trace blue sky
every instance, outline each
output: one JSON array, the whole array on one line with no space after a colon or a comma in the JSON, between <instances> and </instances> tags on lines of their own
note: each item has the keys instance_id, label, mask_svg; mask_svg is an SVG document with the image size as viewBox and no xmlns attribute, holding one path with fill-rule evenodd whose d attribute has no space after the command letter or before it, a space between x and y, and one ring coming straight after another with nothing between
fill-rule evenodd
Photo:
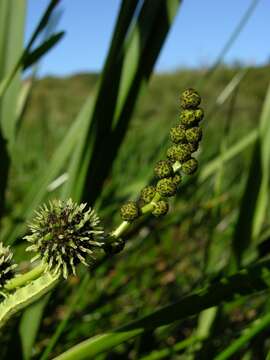
<instances>
[{"instance_id":1,"label":"blue sky","mask_svg":"<svg viewBox=\"0 0 270 360\"><path fill-rule=\"evenodd\" d=\"M182 67L188 67L207 66L212 64L221 50L229 36L240 20L252 0L184 0L163 48L156 65L156 71L170 71ZM120 0L61 0L61 8L63 12L56 30L66 30L66 37L43 59L40 75L67 75L80 72L91 71L100 71L104 61L120 4ZM228 62L240 61L247 64L258 65L264 64L270 60L270 0L260 0L255 10L244 29L224 59ZM27 41L43 11L48 4L48 0L28 0L27 17L25 35Z\"/></svg>"}]
</instances>

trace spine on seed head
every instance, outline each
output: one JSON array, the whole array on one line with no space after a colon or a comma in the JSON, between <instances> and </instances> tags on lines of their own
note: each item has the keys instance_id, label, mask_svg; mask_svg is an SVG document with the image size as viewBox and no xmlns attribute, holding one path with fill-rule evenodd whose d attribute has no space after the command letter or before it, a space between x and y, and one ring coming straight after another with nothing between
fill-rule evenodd
<instances>
[{"instance_id":1,"label":"spine on seed head","mask_svg":"<svg viewBox=\"0 0 270 360\"><path fill-rule=\"evenodd\" d=\"M12 279L15 275L15 271L14 271L17 266L12 260L13 254L10 250L9 246L5 247L1 241L0 244L0 290L5 285L8 280Z\"/></svg>"}]
</instances>

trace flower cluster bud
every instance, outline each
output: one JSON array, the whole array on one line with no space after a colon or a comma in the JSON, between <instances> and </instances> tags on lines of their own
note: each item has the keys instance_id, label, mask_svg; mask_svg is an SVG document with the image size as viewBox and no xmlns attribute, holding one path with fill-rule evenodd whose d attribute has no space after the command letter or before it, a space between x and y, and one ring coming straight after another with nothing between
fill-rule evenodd
<instances>
[{"instance_id":1,"label":"flower cluster bud","mask_svg":"<svg viewBox=\"0 0 270 360\"><path fill-rule=\"evenodd\" d=\"M173 169L171 164L170 161L166 160L161 160L159 161L158 161L154 169L154 174L155 174L157 178L161 179L169 177L173 175Z\"/></svg>"},{"instance_id":2,"label":"flower cluster bud","mask_svg":"<svg viewBox=\"0 0 270 360\"><path fill-rule=\"evenodd\" d=\"M155 207L152 213L155 217L160 217L166 215L169 209L169 206L168 201L164 200L161 200L156 203L155 202Z\"/></svg>"},{"instance_id":3,"label":"flower cluster bud","mask_svg":"<svg viewBox=\"0 0 270 360\"><path fill-rule=\"evenodd\" d=\"M156 193L156 189L155 187L150 185L145 187L141 190L141 194L140 199L144 202L142 203L147 204L151 202L154 197Z\"/></svg>"},{"instance_id":4,"label":"flower cluster bud","mask_svg":"<svg viewBox=\"0 0 270 360\"><path fill-rule=\"evenodd\" d=\"M140 213L139 207L135 201L129 201L121 206L120 211L121 216L122 220L126 221L130 221L130 222L135 220L139 217Z\"/></svg>"},{"instance_id":5,"label":"flower cluster bud","mask_svg":"<svg viewBox=\"0 0 270 360\"><path fill-rule=\"evenodd\" d=\"M132 221L138 218L142 212L140 210L140 206L148 206L149 203L153 207L152 214L157 217L164 215L168 212L169 207L167 199L175 195L182 180L181 172L186 175L190 175L194 173L198 167L198 163L196 159L192 157L192 154L197 151L202 135L202 131L199 125L204 116L203 109L199 107L202 99L196 90L190 88L183 91L180 97L181 112L180 115L180 122L170 129L170 139L173 144L167 148L167 160L161 160L157 162L154 168L154 174L157 180L156 185L147 186L141 190L139 205L135 202L129 202L123 205L120 210L122 219L128 221Z\"/></svg>"}]
</instances>

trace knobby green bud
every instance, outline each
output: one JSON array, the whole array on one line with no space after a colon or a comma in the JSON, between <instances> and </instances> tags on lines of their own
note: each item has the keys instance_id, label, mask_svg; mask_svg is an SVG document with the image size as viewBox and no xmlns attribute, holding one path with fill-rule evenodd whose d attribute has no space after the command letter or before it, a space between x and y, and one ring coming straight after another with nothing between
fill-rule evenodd
<instances>
[{"instance_id":1,"label":"knobby green bud","mask_svg":"<svg viewBox=\"0 0 270 360\"><path fill-rule=\"evenodd\" d=\"M173 143L177 144L186 140L185 127L183 125L179 125L175 127L172 127L170 130L170 138Z\"/></svg>"},{"instance_id":2,"label":"knobby green bud","mask_svg":"<svg viewBox=\"0 0 270 360\"><path fill-rule=\"evenodd\" d=\"M178 144L170 147L167 151L167 157L172 161L178 161L181 163L186 161L190 158L191 154L191 152L189 144Z\"/></svg>"},{"instance_id":3,"label":"knobby green bud","mask_svg":"<svg viewBox=\"0 0 270 360\"><path fill-rule=\"evenodd\" d=\"M154 174L155 172L156 177L160 179L170 177L173 173L173 169L169 161L167 160L162 160L158 161L154 169Z\"/></svg>"},{"instance_id":4,"label":"knobby green bud","mask_svg":"<svg viewBox=\"0 0 270 360\"><path fill-rule=\"evenodd\" d=\"M120 207L120 213L122 220L127 221L133 221L138 218L140 214L139 212L139 208L136 202L134 201L130 201Z\"/></svg>"},{"instance_id":5,"label":"knobby green bud","mask_svg":"<svg viewBox=\"0 0 270 360\"><path fill-rule=\"evenodd\" d=\"M190 143L188 144L190 149L191 154L192 153L197 151L199 146L199 145L198 141L197 143Z\"/></svg>"},{"instance_id":6,"label":"knobby green bud","mask_svg":"<svg viewBox=\"0 0 270 360\"><path fill-rule=\"evenodd\" d=\"M2 242L0 242L0 289L4 286L7 281L14 277L15 273L14 274L14 269L18 266L12 262L13 253L10 250L8 245L8 247L4 247Z\"/></svg>"},{"instance_id":7,"label":"knobby green bud","mask_svg":"<svg viewBox=\"0 0 270 360\"><path fill-rule=\"evenodd\" d=\"M99 226L100 220L94 211L90 208L86 211L86 204L82 204L78 205L70 199L67 201L56 201L50 202L48 208L45 204L37 213L37 216L29 226L31 234L23 237L33 244L25 250L38 253L31 261L39 259L47 265L47 269L56 273L60 272L66 279L70 273L76 274L76 267L80 262L86 266L90 265L87 258L94 259L93 255L95 250L103 246L104 233L103 228Z\"/></svg>"},{"instance_id":8,"label":"knobby green bud","mask_svg":"<svg viewBox=\"0 0 270 360\"><path fill-rule=\"evenodd\" d=\"M166 215L169 209L169 205L167 201L163 200L159 200L155 205L155 208L152 213L154 216L158 217Z\"/></svg>"},{"instance_id":9,"label":"knobby green bud","mask_svg":"<svg viewBox=\"0 0 270 360\"><path fill-rule=\"evenodd\" d=\"M180 115L180 120L181 124L185 126L185 127L189 127L197 125L198 121L195 115L195 111L197 110L188 109L186 109L182 111Z\"/></svg>"},{"instance_id":10,"label":"knobby green bud","mask_svg":"<svg viewBox=\"0 0 270 360\"><path fill-rule=\"evenodd\" d=\"M186 130L186 138L188 142L193 143L197 143L201 140L202 136L202 131L200 127L193 127Z\"/></svg>"},{"instance_id":11,"label":"knobby green bud","mask_svg":"<svg viewBox=\"0 0 270 360\"><path fill-rule=\"evenodd\" d=\"M154 197L156 192L156 188L153 186L147 186L141 190L141 197L140 195L141 201L142 199L144 203L150 203L151 201Z\"/></svg>"},{"instance_id":12,"label":"knobby green bud","mask_svg":"<svg viewBox=\"0 0 270 360\"><path fill-rule=\"evenodd\" d=\"M175 174L172 179L175 185L178 186L179 186L182 181L182 177L181 174Z\"/></svg>"},{"instance_id":13,"label":"knobby green bud","mask_svg":"<svg viewBox=\"0 0 270 360\"><path fill-rule=\"evenodd\" d=\"M202 120L204 116L204 112L202 108L199 108L194 111L195 115L196 122L198 122L202 121Z\"/></svg>"},{"instance_id":14,"label":"knobby green bud","mask_svg":"<svg viewBox=\"0 0 270 360\"><path fill-rule=\"evenodd\" d=\"M184 90L182 94L181 93L180 101L181 107L184 109L195 109L200 105L201 99L201 98L197 91L191 88L187 88L189 89Z\"/></svg>"},{"instance_id":15,"label":"knobby green bud","mask_svg":"<svg viewBox=\"0 0 270 360\"><path fill-rule=\"evenodd\" d=\"M172 179L173 178L165 178L160 180L159 180L157 184L157 190L161 196L168 197L173 196L176 194L177 188Z\"/></svg>"},{"instance_id":16,"label":"knobby green bud","mask_svg":"<svg viewBox=\"0 0 270 360\"><path fill-rule=\"evenodd\" d=\"M186 175L190 175L194 173L197 169L198 165L198 161L194 158L192 158L182 164L182 168L181 169Z\"/></svg>"}]
</instances>

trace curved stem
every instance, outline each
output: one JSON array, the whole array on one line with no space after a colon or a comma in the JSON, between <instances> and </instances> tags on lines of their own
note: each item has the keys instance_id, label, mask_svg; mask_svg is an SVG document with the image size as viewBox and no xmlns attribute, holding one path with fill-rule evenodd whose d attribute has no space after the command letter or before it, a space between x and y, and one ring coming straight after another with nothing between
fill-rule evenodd
<instances>
[{"instance_id":1,"label":"curved stem","mask_svg":"<svg viewBox=\"0 0 270 360\"><path fill-rule=\"evenodd\" d=\"M11 291L16 289L17 288L25 285L29 282L34 280L40 276L44 271L45 269L45 265L42 263L41 263L35 267L31 270L23 274L21 274L10 280L4 285L5 290Z\"/></svg>"},{"instance_id":2,"label":"curved stem","mask_svg":"<svg viewBox=\"0 0 270 360\"><path fill-rule=\"evenodd\" d=\"M133 222L123 221L112 233L111 235L116 239L117 239L121 236L128 230L132 223ZM147 204L140 209L142 215L145 215L152 212L154 210L156 202L160 200L161 199L161 195L158 193L157 192L151 202ZM177 173L181 168L181 164L177 161L172 165L174 173Z\"/></svg>"}]
</instances>

